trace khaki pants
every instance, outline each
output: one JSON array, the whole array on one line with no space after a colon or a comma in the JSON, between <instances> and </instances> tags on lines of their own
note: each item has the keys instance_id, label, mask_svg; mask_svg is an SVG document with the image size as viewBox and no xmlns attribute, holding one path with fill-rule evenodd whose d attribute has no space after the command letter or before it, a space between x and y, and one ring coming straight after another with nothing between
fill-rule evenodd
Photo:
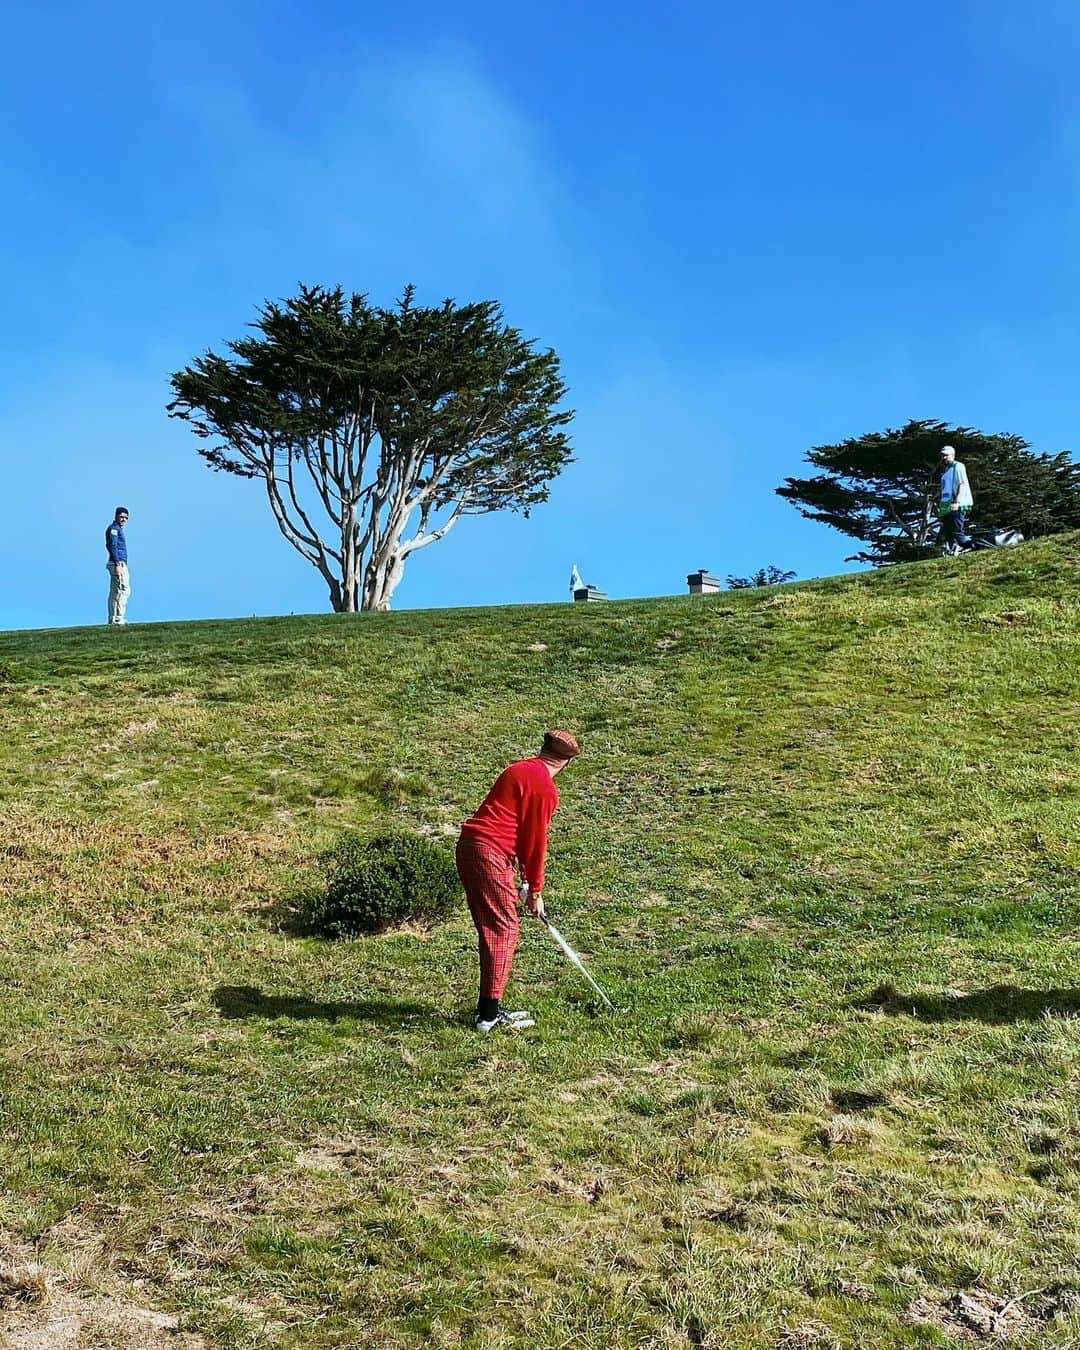
<instances>
[{"instance_id":1,"label":"khaki pants","mask_svg":"<svg viewBox=\"0 0 1080 1350\"><path fill-rule=\"evenodd\" d=\"M108 624L125 624L126 607L131 591L128 570L126 564L114 564L110 562L106 566L111 578L110 583L108 607Z\"/></svg>"}]
</instances>

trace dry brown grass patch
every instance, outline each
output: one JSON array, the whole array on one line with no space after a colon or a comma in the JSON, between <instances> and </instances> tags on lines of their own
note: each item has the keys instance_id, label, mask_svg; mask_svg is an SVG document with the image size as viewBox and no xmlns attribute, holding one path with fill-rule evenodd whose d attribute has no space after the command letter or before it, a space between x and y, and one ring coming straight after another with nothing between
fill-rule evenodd
<instances>
[{"instance_id":1,"label":"dry brown grass patch","mask_svg":"<svg viewBox=\"0 0 1080 1350\"><path fill-rule=\"evenodd\" d=\"M79 1282L94 1287L107 1269L98 1235L92 1251L85 1240L90 1230L81 1220L68 1228L57 1224L49 1235L63 1242L77 1237L81 1264L88 1266L85 1281L70 1272L62 1274L30 1259L22 1246L4 1240L0 1257L0 1344L7 1350L163 1350L207 1350L202 1337L182 1331L177 1315L148 1308L115 1294L91 1293L72 1286Z\"/></svg>"},{"instance_id":2,"label":"dry brown grass patch","mask_svg":"<svg viewBox=\"0 0 1080 1350\"><path fill-rule=\"evenodd\" d=\"M46 818L15 806L0 810L0 853L5 861L0 873L0 898L43 892L85 914L90 896L105 897L116 892L118 884L146 892L234 899L248 903L262 902L265 877L261 868L293 859L297 845L287 837L268 833L238 832L194 837L183 832L165 835L118 824L96 825Z\"/></svg>"},{"instance_id":3,"label":"dry brown grass patch","mask_svg":"<svg viewBox=\"0 0 1080 1350\"><path fill-rule=\"evenodd\" d=\"M43 1307L31 1313L0 1314L0 1330L6 1350L205 1350L206 1343L200 1336L182 1331L178 1317L113 1298L92 1298L65 1292L58 1293Z\"/></svg>"},{"instance_id":4,"label":"dry brown grass patch","mask_svg":"<svg viewBox=\"0 0 1080 1350\"><path fill-rule=\"evenodd\" d=\"M931 1326L953 1338L969 1341L992 1341L997 1343L1036 1335L1056 1309L1055 1302L1047 1297L1049 1291L1038 1290L1011 1299L979 1289L971 1289L944 1296L927 1295L915 1300L907 1309L906 1320L914 1324Z\"/></svg>"},{"instance_id":5,"label":"dry brown grass patch","mask_svg":"<svg viewBox=\"0 0 1080 1350\"><path fill-rule=\"evenodd\" d=\"M848 1146L864 1146L872 1142L875 1129L871 1123L848 1115L836 1114L816 1132L817 1140L827 1149Z\"/></svg>"},{"instance_id":6,"label":"dry brown grass patch","mask_svg":"<svg viewBox=\"0 0 1080 1350\"><path fill-rule=\"evenodd\" d=\"M38 1263L4 1259L0 1264L0 1310L6 1311L42 1305L49 1297L49 1284L44 1269Z\"/></svg>"}]
</instances>

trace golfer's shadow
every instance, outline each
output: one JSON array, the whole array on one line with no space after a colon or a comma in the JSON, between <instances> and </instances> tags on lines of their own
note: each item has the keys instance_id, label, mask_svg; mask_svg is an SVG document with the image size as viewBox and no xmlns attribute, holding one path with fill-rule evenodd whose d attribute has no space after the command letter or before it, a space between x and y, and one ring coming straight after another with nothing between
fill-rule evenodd
<instances>
[{"instance_id":1,"label":"golfer's shadow","mask_svg":"<svg viewBox=\"0 0 1080 1350\"><path fill-rule=\"evenodd\" d=\"M911 995L903 994L890 984L883 984L857 1006L863 1009L879 1010L894 1017L904 1015L928 1021L976 1020L988 1023L1003 1023L1039 1020L1047 1015L1067 1017L1080 1016L1080 989L1029 990L1010 985L1001 985L968 994L935 993Z\"/></svg>"},{"instance_id":2,"label":"golfer's shadow","mask_svg":"<svg viewBox=\"0 0 1080 1350\"><path fill-rule=\"evenodd\" d=\"M259 988L251 986L220 986L212 994L213 1001L222 1016L229 1019L263 1018L269 1020L283 1018L295 1020L354 1021L387 1026L397 1025L420 1018L431 1018L435 1011L428 1005L396 1000L351 1002L347 1001L317 1001L303 995L285 994L264 994Z\"/></svg>"}]
</instances>

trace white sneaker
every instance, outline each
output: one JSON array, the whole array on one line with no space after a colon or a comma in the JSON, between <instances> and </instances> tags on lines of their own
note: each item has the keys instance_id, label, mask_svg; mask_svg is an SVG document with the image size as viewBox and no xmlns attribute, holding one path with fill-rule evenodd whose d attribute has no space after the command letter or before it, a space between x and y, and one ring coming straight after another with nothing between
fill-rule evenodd
<instances>
[{"instance_id":1,"label":"white sneaker","mask_svg":"<svg viewBox=\"0 0 1080 1350\"><path fill-rule=\"evenodd\" d=\"M474 1026L477 1031L486 1034L497 1028L513 1031L521 1030L535 1025L535 1021L526 1011L508 1012L504 1010L500 1010L493 1019L483 1019L478 1014L474 1016Z\"/></svg>"}]
</instances>

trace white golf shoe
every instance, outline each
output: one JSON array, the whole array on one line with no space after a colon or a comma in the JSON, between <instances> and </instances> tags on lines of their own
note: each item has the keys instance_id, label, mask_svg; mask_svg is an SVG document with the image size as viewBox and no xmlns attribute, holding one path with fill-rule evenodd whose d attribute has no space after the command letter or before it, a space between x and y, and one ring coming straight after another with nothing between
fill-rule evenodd
<instances>
[{"instance_id":1,"label":"white golf shoe","mask_svg":"<svg viewBox=\"0 0 1080 1350\"><path fill-rule=\"evenodd\" d=\"M526 1011L510 1011L501 1008L494 1018L484 1019L478 1014L474 1016L474 1027L478 1031L486 1034L497 1028L513 1031L520 1030L535 1026L535 1019Z\"/></svg>"}]
</instances>

